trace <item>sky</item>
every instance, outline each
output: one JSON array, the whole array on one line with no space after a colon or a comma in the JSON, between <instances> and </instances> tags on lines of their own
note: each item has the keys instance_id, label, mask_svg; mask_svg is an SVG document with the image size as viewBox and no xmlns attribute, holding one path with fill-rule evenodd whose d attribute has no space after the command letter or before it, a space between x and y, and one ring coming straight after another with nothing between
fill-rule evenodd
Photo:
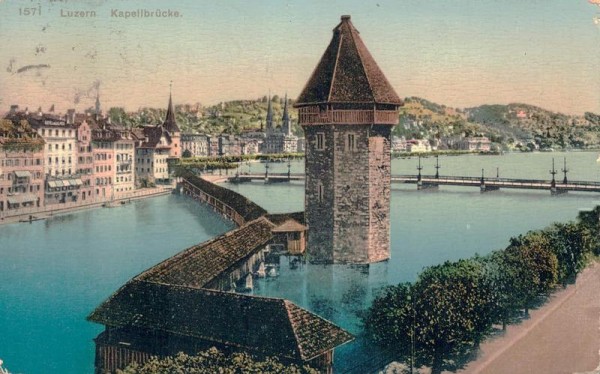
<instances>
[{"instance_id":1,"label":"sky","mask_svg":"<svg viewBox=\"0 0 600 374\"><path fill-rule=\"evenodd\" d=\"M400 97L419 96L438 103L461 108L487 104L527 103L570 114L582 114L586 111L600 112L600 25L594 24L593 17L600 17L600 7L587 0L420 0L331 1L313 0L180 0L0 0L0 114L14 104L34 110L41 106L46 111L53 103L61 113L70 108L83 110L93 105L98 92L104 110L115 105L132 111L142 107L166 107L171 81L174 104L199 102L206 105L237 99L253 99L269 94L298 96L332 37L332 29L339 23L341 15L348 14L371 53ZM180 13L178 17L118 17L119 12L135 11ZM79 11L95 12L95 17L64 17ZM36 15L24 15L29 8L36 8Z\"/></svg>"}]
</instances>

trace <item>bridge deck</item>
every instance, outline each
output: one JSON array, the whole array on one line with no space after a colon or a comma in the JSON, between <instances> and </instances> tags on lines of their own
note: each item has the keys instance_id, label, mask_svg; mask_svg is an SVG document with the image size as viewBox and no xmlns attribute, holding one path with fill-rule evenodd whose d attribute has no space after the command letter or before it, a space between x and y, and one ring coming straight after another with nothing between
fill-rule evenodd
<instances>
[{"instance_id":1,"label":"bridge deck","mask_svg":"<svg viewBox=\"0 0 600 374\"><path fill-rule=\"evenodd\" d=\"M519 189L548 190L552 190L552 183L548 180L497 178L484 178L482 186L482 177L448 176L440 176L437 178L432 175L423 175L421 178L421 184L431 186L440 186L444 185L457 186L485 187L487 189L498 189L502 188ZM566 184L558 180L555 184L555 190L565 191L600 192L600 182L584 181L570 181ZM268 181L275 182L283 182L291 180L305 180L305 175L301 173L268 173ZM265 173L257 173L253 174L242 174L231 177L227 180L233 183L240 182L248 182L254 180L265 180ZM419 184L418 176L414 175L391 175L391 183Z\"/></svg>"}]
</instances>

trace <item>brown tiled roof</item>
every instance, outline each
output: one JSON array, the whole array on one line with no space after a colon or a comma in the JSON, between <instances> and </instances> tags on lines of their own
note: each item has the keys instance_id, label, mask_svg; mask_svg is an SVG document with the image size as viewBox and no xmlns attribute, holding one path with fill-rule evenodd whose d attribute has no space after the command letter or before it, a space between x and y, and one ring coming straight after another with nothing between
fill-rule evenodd
<instances>
[{"instance_id":1,"label":"brown tiled roof","mask_svg":"<svg viewBox=\"0 0 600 374\"><path fill-rule=\"evenodd\" d=\"M202 179L190 173L184 177L187 181L196 186L208 194L223 202L233 209L248 222L256 219L267 214L267 211L247 198L240 194Z\"/></svg>"},{"instance_id":2,"label":"brown tiled roof","mask_svg":"<svg viewBox=\"0 0 600 374\"><path fill-rule=\"evenodd\" d=\"M271 231L274 226L267 218L262 217L235 230L230 231L214 239L189 248L138 275L135 279L167 284L180 285L194 287L204 287L219 275L261 249L272 237Z\"/></svg>"},{"instance_id":3,"label":"brown tiled roof","mask_svg":"<svg viewBox=\"0 0 600 374\"><path fill-rule=\"evenodd\" d=\"M268 355L281 356L294 359L309 360L353 339L351 334L316 315L301 308L286 300L243 295L188 287L161 284L133 279L110 297L88 316L88 320L114 327L134 327L164 331L173 334L193 337L217 343L224 344Z\"/></svg>"},{"instance_id":4,"label":"brown tiled roof","mask_svg":"<svg viewBox=\"0 0 600 374\"><path fill-rule=\"evenodd\" d=\"M275 232L294 232L303 231L307 230L307 227L301 224L295 220L293 219L287 219L282 223L276 226L272 231Z\"/></svg>"},{"instance_id":5,"label":"brown tiled roof","mask_svg":"<svg viewBox=\"0 0 600 374\"><path fill-rule=\"evenodd\" d=\"M303 225L305 224L305 216L303 211L299 212L287 213L280 213L268 214L266 217L272 222L276 225L280 225L286 221L290 219L294 220Z\"/></svg>"},{"instance_id":6,"label":"brown tiled roof","mask_svg":"<svg viewBox=\"0 0 600 374\"><path fill-rule=\"evenodd\" d=\"M142 128L143 136L143 140L139 147L144 148L170 148L170 145L161 145L160 142L162 136L164 135L169 143L171 143L171 137L169 132L161 125L154 126L145 126Z\"/></svg>"},{"instance_id":7,"label":"brown tiled roof","mask_svg":"<svg viewBox=\"0 0 600 374\"><path fill-rule=\"evenodd\" d=\"M333 37L330 43L296 102L295 107L321 103L369 103L402 105L402 102L386 78L369 52L350 20L350 16L342 16L341 22L333 29Z\"/></svg>"}]
</instances>

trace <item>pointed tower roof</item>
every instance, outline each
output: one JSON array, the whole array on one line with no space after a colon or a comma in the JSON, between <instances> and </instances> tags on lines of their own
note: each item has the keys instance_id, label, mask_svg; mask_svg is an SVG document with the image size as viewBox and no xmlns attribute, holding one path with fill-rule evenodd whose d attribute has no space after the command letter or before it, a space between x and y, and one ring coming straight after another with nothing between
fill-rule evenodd
<instances>
[{"instance_id":1,"label":"pointed tower roof","mask_svg":"<svg viewBox=\"0 0 600 374\"><path fill-rule=\"evenodd\" d=\"M101 114L101 106L99 96L99 91L98 91L95 103L95 114Z\"/></svg>"},{"instance_id":2,"label":"pointed tower roof","mask_svg":"<svg viewBox=\"0 0 600 374\"><path fill-rule=\"evenodd\" d=\"M268 101L268 106L267 110L266 119L268 121L272 121L273 117L272 104L271 100L271 96L269 94Z\"/></svg>"},{"instance_id":3,"label":"pointed tower roof","mask_svg":"<svg viewBox=\"0 0 600 374\"><path fill-rule=\"evenodd\" d=\"M168 107L165 119L163 126L166 130L170 131L179 132L180 130L176 122L174 108L173 110L172 99L172 94L170 90Z\"/></svg>"},{"instance_id":4,"label":"pointed tower roof","mask_svg":"<svg viewBox=\"0 0 600 374\"><path fill-rule=\"evenodd\" d=\"M289 120L288 105L287 92L285 95L284 104L284 108L283 112L282 119L284 122Z\"/></svg>"},{"instance_id":5,"label":"pointed tower roof","mask_svg":"<svg viewBox=\"0 0 600 374\"><path fill-rule=\"evenodd\" d=\"M371 55L360 37L359 33L350 21L350 16L341 16L341 21L333 30L333 38L316 67L294 106L298 107L322 103L369 103L401 105L402 101L398 96Z\"/></svg>"}]
</instances>

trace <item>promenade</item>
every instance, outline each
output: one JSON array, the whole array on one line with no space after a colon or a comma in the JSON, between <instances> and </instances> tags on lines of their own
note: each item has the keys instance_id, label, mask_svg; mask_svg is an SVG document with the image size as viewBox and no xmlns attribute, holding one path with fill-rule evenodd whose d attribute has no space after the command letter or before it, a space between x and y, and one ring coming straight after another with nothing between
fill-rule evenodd
<instances>
[{"instance_id":1,"label":"promenade","mask_svg":"<svg viewBox=\"0 0 600 374\"><path fill-rule=\"evenodd\" d=\"M510 325L502 336L490 339L482 344L478 360L472 362L459 373L470 374L504 374L535 373L552 374L575 373L600 373L600 263L596 262L584 270L579 276L576 283L554 294L547 304L536 310L530 311L530 318L517 325Z\"/></svg>"},{"instance_id":2,"label":"promenade","mask_svg":"<svg viewBox=\"0 0 600 374\"><path fill-rule=\"evenodd\" d=\"M116 195L112 198L94 199L69 203L48 205L49 206L20 209L14 212L9 211L0 213L0 225L19 222L28 221L31 215L35 220L50 218L54 215L81 210L100 207L107 204L113 206L135 200L169 194L173 191L171 186L166 187L162 187L145 188L130 192Z\"/></svg>"}]
</instances>

